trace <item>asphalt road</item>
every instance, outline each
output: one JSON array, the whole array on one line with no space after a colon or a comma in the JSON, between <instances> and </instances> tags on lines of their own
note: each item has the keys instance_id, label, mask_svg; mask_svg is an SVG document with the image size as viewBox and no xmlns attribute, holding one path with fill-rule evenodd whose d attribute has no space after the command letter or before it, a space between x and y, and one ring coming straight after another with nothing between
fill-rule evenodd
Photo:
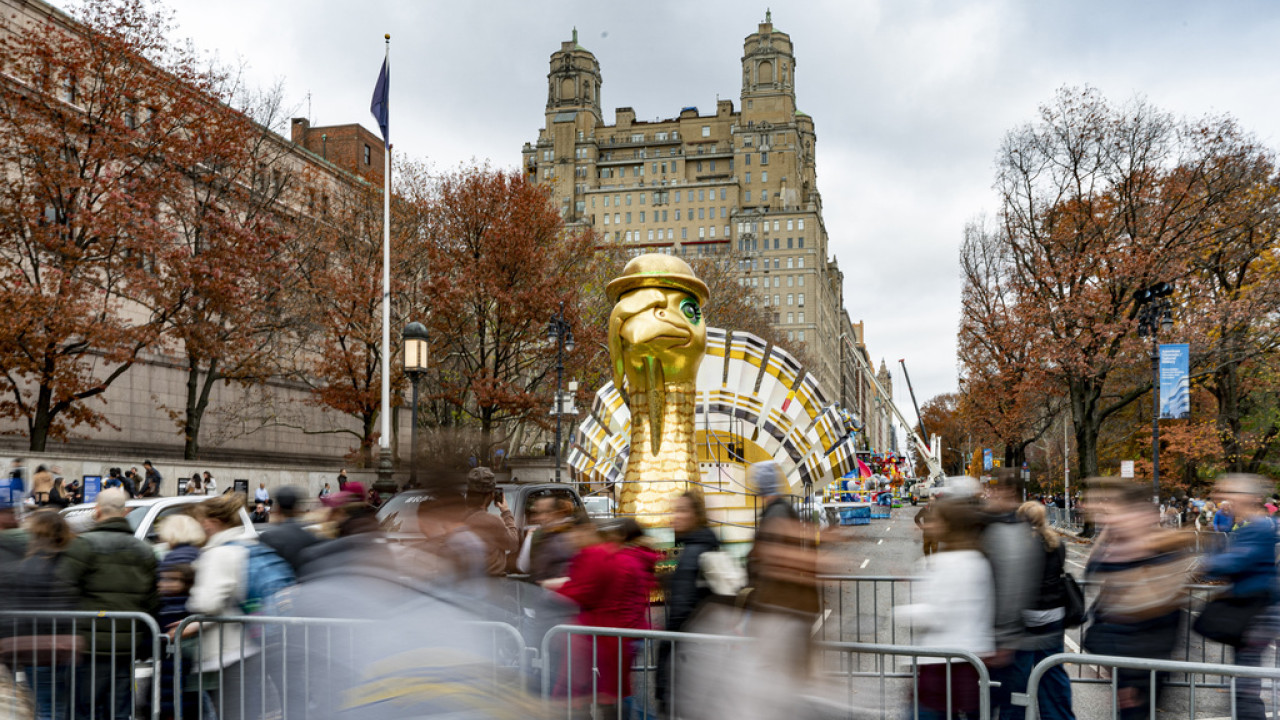
<instances>
[{"instance_id":1,"label":"asphalt road","mask_svg":"<svg viewBox=\"0 0 1280 720\"><path fill-rule=\"evenodd\" d=\"M875 643L911 644L913 637L909 623L895 619L891 608L911 601L910 583L903 578L910 576L921 555L920 537L913 522L916 507L907 506L893 511L890 520L873 520L870 525L847 527L823 534L824 570L831 574L849 576L856 579L827 583L824 593L824 613L814 631L817 639ZM826 654L823 669L843 678L845 696L856 706L872 713L882 705L910 709L910 681L890 676L911 670L909 657L878 658L868 654ZM1195 693L1195 714L1191 713L1191 694L1186 687L1167 687L1160 698L1159 719L1194 718L1198 720L1230 717L1229 690L1197 686ZM1073 678L1073 704L1077 718L1088 720L1112 717L1110 670L1068 664L1068 672ZM1206 647L1197 635L1188 632L1189 613L1173 658L1205 662L1229 662L1230 652L1217 645ZM1091 545L1068 537L1067 569L1080 580ZM1080 629L1070 630L1066 642L1067 652L1079 652ZM1272 704L1270 683L1264 683L1264 699L1269 709ZM849 680L849 669L862 674ZM1198 685L1206 678L1196 677ZM1212 683L1222 679L1210 677Z\"/></svg>"}]
</instances>

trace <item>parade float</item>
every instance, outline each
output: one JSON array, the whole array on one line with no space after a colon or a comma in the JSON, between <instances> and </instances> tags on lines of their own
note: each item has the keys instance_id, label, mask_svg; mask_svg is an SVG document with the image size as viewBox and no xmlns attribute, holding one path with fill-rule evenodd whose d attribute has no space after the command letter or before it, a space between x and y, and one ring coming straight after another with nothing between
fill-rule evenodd
<instances>
[{"instance_id":1,"label":"parade float","mask_svg":"<svg viewBox=\"0 0 1280 720\"><path fill-rule=\"evenodd\" d=\"M859 470L854 435L856 420L828 398L814 376L790 354L752 334L705 326L701 309L708 299L707 287L678 256L651 253L632 259L606 290L613 305L608 336L613 378L596 392L590 410L574 431L568 457L571 476L584 495L593 492L611 493L618 501L618 514L634 516L649 527L664 527L672 499L691 489L703 492L711 520L720 527L724 541L748 540L754 530L758 499L747 481L747 466L770 459L781 467L790 493L801 511L818 512L817 501L829 485Z\"/></svg>"}]
</instances>

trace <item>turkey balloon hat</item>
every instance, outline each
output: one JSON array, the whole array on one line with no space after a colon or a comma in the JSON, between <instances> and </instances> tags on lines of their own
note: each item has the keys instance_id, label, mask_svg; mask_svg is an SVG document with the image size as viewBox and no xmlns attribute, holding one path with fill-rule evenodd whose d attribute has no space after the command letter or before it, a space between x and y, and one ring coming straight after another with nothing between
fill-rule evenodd
<instances>
[{"instance_id":1,"label":"turkey balloon hat","mask_svg":"<svg viewBox=\"0 0 1280 720\"><path fill-rule=\"evenodd\" d=\"M668 525L671 502L693 484L694 488L701 479L694 444L694 418L697 372L706 351L707 333L701 307L709 298L709 290L683 259L667 254L643 254L628 261L621 274L606 286L606 295L614 305L609 318L608 342L615 386L627 389L632 418L630 453L619 504L619 513L633 515L643 524L651 527Z\"/></svg>"}]
</instances>

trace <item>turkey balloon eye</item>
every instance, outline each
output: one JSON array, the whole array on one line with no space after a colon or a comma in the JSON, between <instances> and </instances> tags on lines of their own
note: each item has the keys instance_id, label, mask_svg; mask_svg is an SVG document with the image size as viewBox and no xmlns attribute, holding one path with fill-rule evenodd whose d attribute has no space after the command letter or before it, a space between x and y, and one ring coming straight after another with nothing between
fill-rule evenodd
<instances>
[{"instance_id":1,"label":"turkey balloon eye","mask_svg":"<svg viewBox=\"0 0 1280 720\"><path fill-rule=\"evenodd\" d=\"M685 318L693 325L699 324L701 317L701 311L699 305L693 300L687 299L682 302L680 307Z\"/></svg>"}]
</instances>

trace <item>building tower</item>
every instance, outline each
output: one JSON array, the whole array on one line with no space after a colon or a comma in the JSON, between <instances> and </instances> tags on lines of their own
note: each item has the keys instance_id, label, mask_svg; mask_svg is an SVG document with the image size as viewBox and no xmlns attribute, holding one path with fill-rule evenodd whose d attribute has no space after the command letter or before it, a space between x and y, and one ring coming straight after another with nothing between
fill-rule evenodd
<instances>
[{"instance_id":1,"label":"building tower","mask_svg":"<svg viewBox=\"0 0 1280 720\"><path fill-rule=\"evenodd\" d=\"M600 90L602 80L598 61L593 54L578 44L578 34L575 27L570 41L562 42L560 50L551 54L544 131L536 148L527 145L524 152L525 170L531 180L550 186L563 217L572 223L578 214L574 198L584 190L584 171L575 167L588 153L594 159L594 151L588 149L588 141L593 146L596 127L602 125Z\"/></svg>"},{"instance_id":2,"label":"building tower","mask_svg":"<svg viewBox=\"0 0 1280 720\"><path fill-rule=\"evenodd\" d=\"M759 23L757 31L744 40L744 54L741 60L743 76L741 98L745 120L783 125L791 123L796 113L794 82L794 70L795 64L791 40L788 34L774 30L770 12L766 13L766 21Z\"/></svg>"}]
</instances>

